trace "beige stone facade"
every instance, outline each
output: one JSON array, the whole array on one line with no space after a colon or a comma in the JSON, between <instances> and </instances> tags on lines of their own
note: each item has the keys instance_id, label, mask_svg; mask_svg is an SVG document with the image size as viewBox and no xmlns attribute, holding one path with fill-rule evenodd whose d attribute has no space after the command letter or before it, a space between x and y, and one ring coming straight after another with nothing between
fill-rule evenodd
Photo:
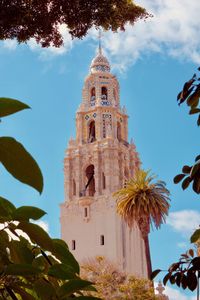
<instances>
[{"instance_id":1,"label":"beige stone facade","mask_svg":"<svg viewBox=\"0 0 200 300\"><path fill-rule=\"evenodd\" d=\"M85 259L99 255L104 256L118 265L123 271L147 278L147 264L144 243L137 225L130 231L116 213L115 202L112 197L112 194L124 185L126 179L133 175L135 170L139 167L140 163L139 158L133 143L128 143L128 117L125 110L120 108L119 84L117 79L110 71L110 64L99 48L99 52L92 62L90 69L90 73L85 80L83 90L82 101L76 114L76 138L70 140L65 156L64 163L64 171L65 199L61 206L61 234L63 239L67 242L70 249L79 262Z\"/></svg>"}]
</instances>

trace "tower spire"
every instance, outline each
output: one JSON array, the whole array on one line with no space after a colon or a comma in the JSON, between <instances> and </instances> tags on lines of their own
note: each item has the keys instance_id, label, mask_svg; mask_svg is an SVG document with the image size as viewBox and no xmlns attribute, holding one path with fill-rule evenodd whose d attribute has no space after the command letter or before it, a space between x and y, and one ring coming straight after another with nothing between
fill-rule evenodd
<instances>
[{"instance_id":1,"label":"tower spire","mask_svg":"<svg viewBox=\"0 0 200 300\"><path fill-rule=\"evenodd\" d=\"M100 28L99 29L98 33L99 45L99 54L102 54L102 43L101 45L102 32Z\"/></svg>"}]
</instances>

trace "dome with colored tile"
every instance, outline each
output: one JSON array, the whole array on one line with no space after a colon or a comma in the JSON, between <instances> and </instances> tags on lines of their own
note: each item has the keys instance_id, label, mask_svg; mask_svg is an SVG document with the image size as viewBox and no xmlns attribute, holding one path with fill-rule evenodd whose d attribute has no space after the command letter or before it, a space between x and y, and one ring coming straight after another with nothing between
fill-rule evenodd
<instances>
[{"instance_id":1,"label":"dome with colored tile","mask_svg":"<svg viewBox=\"0 0 200 300\"><path fill-rule=\"evenodd\" d=\"M92 73L101 72L110 72L110 65L107 59L102 53L101 49L100 49L97 55L92 61L90 68Z\"/></svg>"}]
</instances>

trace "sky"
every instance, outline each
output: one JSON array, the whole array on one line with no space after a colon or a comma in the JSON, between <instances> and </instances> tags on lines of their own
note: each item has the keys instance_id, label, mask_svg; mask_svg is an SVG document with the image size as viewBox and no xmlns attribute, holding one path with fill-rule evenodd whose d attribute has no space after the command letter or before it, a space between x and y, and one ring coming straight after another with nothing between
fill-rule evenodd
<instances>
[{"instance_id":1,"label":"sky","mask_svg":"<svg viewBox=\"0 0 200 300\"><path fill-rule=\"evenodd\" d=\"M140 20L134 27L127 26L125 32L115 33L108 32L103 34L102 42L104 53L108 58L112 67L112 73L116 74L120 84L120 94L121 104L126 106L129 117L129 140L133 138L144 169L151 169L158 179L164 180L171 193L171 207L166 223L159 231L153 230L150 236L151 252L153 269L166 269L174 262L190 247L189 238L191 234L200 222L200 201L199 196L194 194L190 188L182 192L181 185L173 185L173 177L180 172L183 165L193 163L195 157L199 152L199 130L196 125L196 116L188 116L188 110L186 106L178 106L176 100L177 93L182 89L183 83L193 75L200 63L200 37L199 33L200 23L199 15L200 7L200 0L141 0L136 2L144 7L154 16L145 22ZM98 42L97 37L98 33L92 29L85 39L72 41L66 29L62 25L60 29L64 37L65 45L58 49L52 47L48 49L43 49L32 40L26 44L18 45L15 40L0 42L0 96L18 99L31 106L31 110L27 110L2 119L1 126L1 135L14 137L24 145L37 161L41 168L44 176L44 190L41 196L31 188L18 182L0 166L0 180L1 196L13 201L16 206L25 205L33 205L44 209L47 213L41 223L52 237L60 237L59 206L64 200L63 167L64 153L71 136L75 136L75 113L80 103L84 79L88 73L90 64L97 50ZM182 290L174 290L175 286L170 286L165 290L171 300L195 300L195 295ZM163 274L155 280L162 279Z\"/></svg>"}]
</instances>

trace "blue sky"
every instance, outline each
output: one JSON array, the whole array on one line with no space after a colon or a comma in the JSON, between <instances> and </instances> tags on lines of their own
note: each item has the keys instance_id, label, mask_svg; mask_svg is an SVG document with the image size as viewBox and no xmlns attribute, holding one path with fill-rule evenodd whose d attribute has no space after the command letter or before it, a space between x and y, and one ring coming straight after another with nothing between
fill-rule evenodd
<instances>
[{"instance_id":1,"label":"blue sky","mask_svg":"<svg viewBox=\"0 0 200 300\"><path fill-rule=\"evenodd\" d=\"M117 75L120 85L121 104L126 106L129 117L129 138L133 138L145 169L151 169L158 177L166 182L171 194L171 205L169 217L166 224L158 231L154 230L150 236L153 267L165 269L190 247L188 240L191 232L200 222L200 206L199 197L189 189L183 192L180 185L173 185L173 177L181 171L181 167L185 164L192 164L194 158L199 152L199 130L196 125L196 118L188 115L186 106L177 107L176 94L181 90L183 83L191 77L200 64L200 39L199 35L200 21L197 13L200 8L199 0L188 1L168 0L140 0L140 4L144 5L154 16L150 21L140 22L134 27L128 26L126 32L118 34L104 33L103 42L104 51L109 59L113 68L112 72ZM88 73L90 63L95 54L97 43L97 34L93 29L83 41L71 41L69 36L62 27L61 30L65 38L65 46L60 49L42 49L32 41L25 45L17 45L15 41L0 42L0 84L1 96L13 97L29 104L31 109L3 119L1 125L1 134L15 137L22 142L38 162L42 170L45 181L44 191L41 196L29 187L17 182L0 165L1 196L11 200L17 205L33 205L41 207L48 213L44 218L49 227L49 231L52 236L60 236L59 213L59 204L64 201L63 167L64 154L69 138L75 135L75 113L81 101L81 96L84 78ZM193 297L182 291L168 290L171 300L193 300Z\"/></svg>"}]
</instances>

